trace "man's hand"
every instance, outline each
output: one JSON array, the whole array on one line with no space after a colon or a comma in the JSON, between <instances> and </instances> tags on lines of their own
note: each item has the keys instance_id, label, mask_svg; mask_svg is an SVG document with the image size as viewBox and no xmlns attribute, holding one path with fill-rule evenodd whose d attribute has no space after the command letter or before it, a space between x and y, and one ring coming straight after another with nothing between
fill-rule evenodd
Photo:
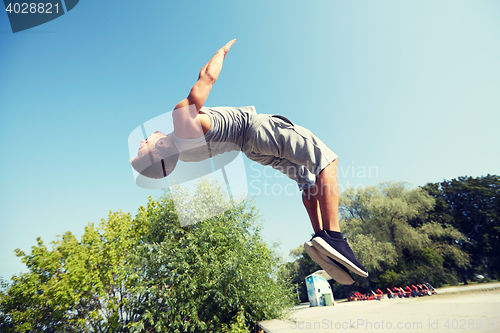
<instances>
[{"instance_id":1,"label":"man's hand","mask_svg":"<svg viewBox=\"0 0 500 333\"><path fill-rule=\"evenodd\" d=\"M237 40L233 39L217 51L215 55L210 59L208 63L203 66L199 74L198 80L192 88L188 97L176 105L175 109L179 109L194 104L198 113L205 102L213 85L217 80L222 68L223 60L232 46Z\"/></svg>"},{"instance_id":2,"label":"man's hand","mask_svg":"<svg viewBox=\"0 0 500 333\"><path fill-rule=\"evenodd\" d=\"M232 46L237 40L233 39L217 51L215 55L201 68L199 75L198 80L192 88L187 98L178 103L173 112L174 129L183 130L189 128L199 127L199 123L198 114L201 108L207 99L213 85L217 80L221 71L224 59ZM195 105L195 108L190 108L189 105Z\"/></svg>"},{"instance_id":3,"label":"man's hand","mask_svg":"<svg viewBox=\"0 0 500 333\"><path fill-rule=\"evenodd\" d=\"M216 81L220 73L222 68L223 60L229 51L231 47L236 41L236 39L229 42L216 52L216 53L212 58L200 71L199 80L206 79L212 81L212 86Z\"/></svg>"},{"instance_id":4,"label":"man's hand","mask_svg":"<svg viewBox=\"0 0 500 333\"><path fill-rule=\"evenodd\" d=\"M224 56L224 59L226 55L229 51L231 47L236 41L236 39L233 39L220 49L219 51L222 51Z\"/></svg>"}]
</instances>

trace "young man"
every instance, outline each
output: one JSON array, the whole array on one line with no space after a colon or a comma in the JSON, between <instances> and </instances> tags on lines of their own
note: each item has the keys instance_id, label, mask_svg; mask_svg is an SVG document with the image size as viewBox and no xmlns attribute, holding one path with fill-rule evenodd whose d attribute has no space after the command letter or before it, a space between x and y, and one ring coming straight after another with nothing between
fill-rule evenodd
<instances>
[{"instance_id":1,"label":"young man","mask_svg":"<svg viewBox=\"0 0 500 333\"><path fill-rule=\"evenodd\" d=\"M257 114L252 106L239 108L227 107L208 108L203 106L221 71L224 58L236 40L232 40L220 49L200 71L198 80L192 88L187 98L177 104L172 114L174 127L174 131L166 135L160 132L153 133L147 139L143 140L137 156L130 161L135 170L149 178L164 178L173 171L179 159L186 162L195 162L229 151L240 150L250 159L263 165L269 165L296 181L303 192L302 198L315 233L310 241L304 244L305 250L331 277L343 284L354 283L348 269L364 277L368 276L366 270L358 261L340 233L338 212L337 155L308 130L293 123L283 116Z\"/></svg>"}]
</instances>

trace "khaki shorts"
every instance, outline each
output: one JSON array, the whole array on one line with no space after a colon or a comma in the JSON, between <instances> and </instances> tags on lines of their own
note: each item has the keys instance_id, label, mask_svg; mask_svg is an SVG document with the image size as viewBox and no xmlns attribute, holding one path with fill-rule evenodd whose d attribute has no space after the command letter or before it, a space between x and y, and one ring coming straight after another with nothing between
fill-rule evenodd
<instances>
[{"instance_id":1,"label":"khaki shorts","mask_svg":"<svg viewBox=\"0 0 500 333\"><path fill-rule=\"evenodd\" d=\"M325 168L338 157L335 153L328 148L325 144L310 131L305 128L293 123L285 117L276 115L259 115L265 117L258 126L250 127L248 135L248 141L243 151L249 159L263 165L268 165L281 172L297 182L300 190L308 189L314 186L316 177Z\"/></svg>"}]
</instances>

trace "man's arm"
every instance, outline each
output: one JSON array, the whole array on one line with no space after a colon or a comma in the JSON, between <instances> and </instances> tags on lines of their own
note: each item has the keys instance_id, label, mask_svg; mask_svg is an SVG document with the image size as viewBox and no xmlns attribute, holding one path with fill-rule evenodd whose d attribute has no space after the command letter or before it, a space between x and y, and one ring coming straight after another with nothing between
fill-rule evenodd
<instances>
[{"instance_id":1,"label":"man's arm","mask_svg":"<svg viewBox=\"0 0 500 333\"><path fill-rule=\"evenodd\" d=\"M174 126L177 124L181 126L187 122L192 122L194 120L207 99L213 85L217 80L222 68L224 58L233 44L237 41L234 39L217 51L215 55L211 58L207 64L202 67L199 74L198 80L192 88L189 94L189 96L177 104L173 112ZM195 108L189 108L189 105L195 105Z\"/></svg>"}]
</instances>

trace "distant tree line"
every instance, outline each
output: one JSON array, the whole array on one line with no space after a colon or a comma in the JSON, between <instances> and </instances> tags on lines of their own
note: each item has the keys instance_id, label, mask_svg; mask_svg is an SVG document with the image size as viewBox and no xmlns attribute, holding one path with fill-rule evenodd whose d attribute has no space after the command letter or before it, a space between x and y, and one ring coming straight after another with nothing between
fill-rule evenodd
<instances>
[{"instance_id":1,"label":"distant tree line","mask_svg":"<svg viewBox=\"0 0 500 333\"><path fill-rule=\"evenodd\" d=\"M195 193L190 196L185 191L169 192L157 200L150 199L146 207L140 207L136 218L121 212L110 212L109 217L97 226L89 223L80 241L69 231L57 239L50 250L39 237L30 254L16 249L17 255L27 266L29 272L14 276L10 281L3 281L0 297L0 332L247 332L254 322L280 317L292 304L293 290L290 284L276 275L282 262L279 255L262 240L255 206L248 199L236 204L224 196L219 184L206 181L200 183ZM174 201L189 206L194 217L206 214L209 209L223 210L223 214L189 226L181 227L175 209ZM199 198L206 199L203 205L188 205Z\"/></svg>"},{"instance_id":2,"label":"distant tree line","mask_svg":"<svg viewBox=\"0 0 500 333\"><path fill-rule=\"evenodd\" d=\"M368 270L370 275L365 279L353 274L355 285L345 286L332 283L336 297L346 297L350 291L357 289L367 292L373 289L405 285L413 283L429 282L434 285L466 283L482 274L486 280L500 278L500 177L492 175L477 178L463 177L439 183L431 183L412 190L406 183L383 183L375 187L356 189L351 188L341 193L340 206L342 232L358 257ZM283 272L297 287L302 301L308 301L304 280L306 276L321 268L309 258L301 246L291 252L296 261L285 264Z\"/></svg>"},{"instance_id":3,"label":"distant tree line","mask_svg":"<svg viewBox=\"0 0 500 333\"><path fill-rule=\"evenodd\" d=\"M435 199L435 205L429 217L443 225L451 225L460 231L466 238L466 242L460 242L461 248L469 255L471 264L463 269L458 270L458 279L466 284L468 280L474 280L478 273L489 278L500 279L500 176L492 175L476 178L470 177L463 177L439 183L430 183L422 188Z\"/></svg>"}]
</instances>

